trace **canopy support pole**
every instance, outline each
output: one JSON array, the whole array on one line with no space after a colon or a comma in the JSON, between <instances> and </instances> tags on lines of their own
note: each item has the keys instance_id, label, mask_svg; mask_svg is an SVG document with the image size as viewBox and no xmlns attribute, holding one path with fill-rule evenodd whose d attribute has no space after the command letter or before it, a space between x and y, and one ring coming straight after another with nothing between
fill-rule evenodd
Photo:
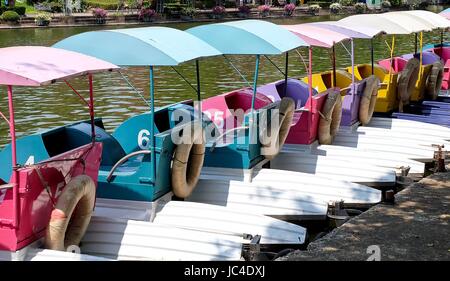
<instances>
[{"instance_id":1,"label":"canopy support pole","mask_svg":"<svg viewBox=\"0 0 450 281\"><path fill-rule=\"evenodd\" d=\"M333 74L333 85L331 86L336 87L337 82L336 75L336 61L335 50L335 46L333 42L332 53L332 58Z\"/></svg>"},{"instance_id":2,"label":"canopy support pole","mask_svg":"<svg viewBox=\"0 0 450 281\"><path fill-rule=\"evenodd\" d=\"M287 92L287 88L288 72L289 55L289 54L287 51L285 54L285 71L284 75L285 73L284 81L285 79L284 83L285 87L284 85L284 97L286 97Z\"/></svg>"},{"instance_id":3,"label":"canopy support pole","mask_svg":"<svg viewBox=\"0 0 450 281\"><path fill-rule=\"evenodd\" d=\"M12 172L13 194L13 227L18 228L20 221L20 209L19 186L19 178L17 158L16 142L15 125L14 109L13 98L13 93L12 86L8 84L8 96L9 114L10 119L9 124L11 139L12 163Z\"/></svg>"},{"instance_id":4,"label":"canopy support pole","mask_svg":"<svg viewBox=\"0 0 450 281\"><path fill-rule=\"evenodd\" d=\"M423 55L422 51L423 45L423 32L420 32L420 57L419 72L419 76L422 75L423 71Z\"/></svg>"},{"instance_id":5,"label":"canopy support pole","mask_svg":"<svg viewBox=\"0 0 450 281\"><path fill-rule=\"evenodd\" d=\"M418 47L417 49L418 45L418 37L416 32L415 34L415 49L414 53L416 54L418 51Z\"/></svg>"},{"instance_id":6,"label":"canopy support pole","mask_svg":"<svg viewBox=\"0 0 450 281\"><path fill-rule=\"evenodd\" d=\"M255 105L256 94L257 90L257 82L259 74L259 73L260 55L256 55L255 72L254 74L253 89L252 101L251 106L253 112Z\"/></svg>"},{"instance_id":7,"label":"canopy support pole","mask_svg":"<svg viewBox=\"0 0 450 281\"><path fill-rule=\"evenodd\" d=\"M200 70L199 61L200 60L196 59L196 71L197 89L197 96L199 116L199 120L202 121L202 115L201 98L201 90L200 83L201 85L200 78Z\"/></svg>"},{"instance_id":8,"label":"canopy support pole","mask_svg":"<svg viewBox=\"0 0 450 281\"><path fill-rule=\"evenodd\" d=\"M395 37L393 34L392 39L392 44L390 50L390 61L389 78L389 84L392 80L392 74L393 62L394 64L393 59L395 43Z\"/></svg>"},{"instance_id":9,"label":"canopy support pole","mask_svg":"<svg viewBox=\"0 0 450 281\"><path fill-rule=\"evenodd\" d=\"M309 62L308 77L309 95L309 110L310 112L308 120L308 130L310 130L312 125L312 113L313 107L312 103L313 103L312 97L313 99L312 82L312 48L310 45L309 50Z\"/></svg>"},{"instance_id":10,"label":"canopy support pole","mask_svg":"<svg viewBox=\"0 0 450 281\"><path fill-rule=\"evenodd\" d=\"M356 91L355 90L355 80L354 59L354 42L352 37L351 42L351 59L352 75L352 95L354 95Z\"/></svg>"},{"instance_id":11,"label":"canopy support pole","mask_svg":"<svg viewBox=\"0 0 450 281\"><path fill-rule=\"evenodd\" d=\"M150 109L151 107L150 126L150 136L151 164L151 178L153 183L155 183L156 169L155 141L154 137L155 133L154 114L155 114L154 101L155 101L154 94L154 71L153 66L150 66L150 94L151 104Z\"/></svg>"},{"instance_id":12,"label":"canopy support pole","mask_svg":"<svg viewBox=\"0 0 450 281\"><path fill-rule=\"evenodd\" d=\"M95 133L94 114L94 106L93 87L93 78L92 74L89 74L88 78L89 80L89 94L90 102L89 106L90 114L91 128L92 144L94 144L96 139Z\"/></svg>"},{"instance_id":13,"label":"canopy support pole","mask_svg":"<svg viewBox=\"0 0 450 281\"><path fill-rule=\"evenodd\" d=\"M443 39L444 35L444 31L442 30L441 29L440 36L440 58L442 59L443 44L444 38Z\"/></svg>"},{"instance_id":14,"label":"canopy support pole","mask_svg":"<svg viewBox=\"0 0 450 281\"><path fill-rule=\"evenodd\" d=\"M260 55L258 55L260 54L256 55L256 59L254 76L253 85L253 92L251 106L251 113L249 123L249 127L251 128L249 131L249 136L250 144L258 143L256 138L258 134L254 131L257 127L255 123L258 120L255 120L255 116L254 112L256 95L257 91L257 85L259 73Z\"/></svg>"},{"instance_id":15,"label":"canopy support pole","mask_svg":"<svg viewBox=\"0 0 450 281\"><path fill-rule=\"evenodd\" d=\"M374 74L374 48L373 39L372 37L370 41L371 43L371 70L373 76Z\"/></svg>"}]
</instances>

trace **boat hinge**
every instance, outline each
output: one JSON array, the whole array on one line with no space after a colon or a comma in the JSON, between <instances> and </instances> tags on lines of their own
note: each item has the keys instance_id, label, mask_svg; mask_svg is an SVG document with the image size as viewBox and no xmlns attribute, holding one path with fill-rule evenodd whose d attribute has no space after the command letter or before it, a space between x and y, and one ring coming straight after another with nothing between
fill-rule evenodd
<instances>
[{"instance_id":1,"label":"boat hinge","mask_svg":"<svg viewBox=\"0 0 450 281\"><path fill-rule=\"evenodd\" d=\"M261 247L260 245L261 237L262 236L258 235L253 236L249 234L245 234L244 233L243 238L247 240L251 240L249 244L244 244L243 249L243 254L242 256L248 261L255 261L259 260L261 253Z\"/></svg>"}]
</instances>

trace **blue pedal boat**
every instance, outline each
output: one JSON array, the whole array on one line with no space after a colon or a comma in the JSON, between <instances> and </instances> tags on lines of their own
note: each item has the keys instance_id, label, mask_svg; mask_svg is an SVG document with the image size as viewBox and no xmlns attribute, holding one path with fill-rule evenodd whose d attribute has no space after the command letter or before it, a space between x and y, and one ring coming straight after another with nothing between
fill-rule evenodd
<instances>
[{"instance_id":1,"label":"blue pedal boat","mask_svg":"<svg viewBox=\"0 0 450 281\"><path fill-rule=\"evenodd\" d=\"M246 210L191 202L172 201L172 196L176 195L178 199L188 197L197 184L205 153L202 127L207 126L208 122L200 123L201 112L194 109L193 104L183 103L176 104L157 109L154 108L154 67L175 66L188 61L195 60L197 72L200 66L200 58L222 54L218 50L186 32L170 28L157 27L139 28L88 32L73 36L58 42L55 47L74 50L101 58L107 61L114 61L119 65L148 67L150 71L150 112L136 115L125 121L111 135L105 131L101 119L96 122L96 139L104 144L104 158L100 166L97 215L103 217L111 216L136 220L152 221L156 223L191 229L222 233L235 237L242 233L262 236L261 244L302 244L307 231L302 227L267 217L250 205ZM174 140L178 134L191 136L192 124L200 124L193 135L202 137L194 142L177 144ZM313 209L322 216L326 216L327 204L317 203ZM200 77L198 71L196 96L200 100ZM184 159L177 159L177 151L184 151ZM301 206L299 200L294 198L291 205ZM70 126L81 129L86 125L79 123ZM186 43L180 47L179 41ZM212 182L211 188L218 182ZM249 219L256 223L249 224ZM97 42L94 48L92 42Z\"/></svg>"}]
</instances>

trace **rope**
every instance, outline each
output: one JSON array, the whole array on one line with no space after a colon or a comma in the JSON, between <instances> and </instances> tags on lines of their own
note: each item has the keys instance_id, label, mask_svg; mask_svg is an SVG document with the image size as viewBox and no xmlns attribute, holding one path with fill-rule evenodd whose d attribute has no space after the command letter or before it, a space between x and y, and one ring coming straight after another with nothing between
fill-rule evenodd
<instances>
[{"instance_id":1,"label":"rope","mask_svg":"<svg viewBox=\"0 0 450 281\"><path fill-rule=\"evenodd\" d=\"M284 77L285 75L285 74L272 60L266 55L263 56L278 70Z\"/></svg>"},{"instance_id":2,"label":"rope","mask_svg":"<svg viewBox=\"0 0 450 281\"><path fill-rule=\"evenodd\" d=\"M119 70L118 72L124 80L128 85L129 86L135 91L148 106L150 106L150 104L145 98L142 94L142 92L137 89L123 73Z\"/></svg>"},{"instance_id":3,"label":"rope","mask_svg":"<svg viewBox=\"0 0 450 281\"><path fill-rule=\"evenodd\" d=\"M297 48L296 50L295 50L297 54L300 58L301 60L304 65L305 69L305 70L308 74L308 67L304 58L298 50Z\"/></svg>"},{"instance_id":4,"label":"rope","mask_svg":"<svg viewBox=\"0 0 450 281\"><path fill-rule=\"evenodd\" d=\"M326 120L326 121L330 121L332 119L326 116L320 111L318 111L318 112L321 117L322 118Z\"/></svg>"},{"instance_id":5,"label":"rope","mask_svg":"<svg viewBox=\"0 0 450 281\"><path fill-rule=\"evenodd\" d=\"M223 56L225 59L230 65L241 77L248 86L253 89L253 86L245 77L239 70L232 62L229 58L224 55Z\"/></svg>"},{"instance_id":6,"label":"rope","mask_svg":"<svg viewBox=\"0 0 450 281\"><path fill-rule=\"evenodd\" d=\"M186 77L181 74L176 68L172 66L171 68L187 83L195 92L196 94L198 91L198 89L189 82Z\"/></svg>"},{"instance_id":7,"label":"rope","mask_svg":"<svg viewBox=\"0 0 450 281\"><path fill-rule=\"evenodd\" d=\"M54 197L52 194L47 181L46 182L40 170L37 166L36 166L31 167L35 170L39 178L42 185L45 189L47 193L48 194L53 206L54 209L56 205L55 199L54 201Z\"/></svg>"}]
</instances>

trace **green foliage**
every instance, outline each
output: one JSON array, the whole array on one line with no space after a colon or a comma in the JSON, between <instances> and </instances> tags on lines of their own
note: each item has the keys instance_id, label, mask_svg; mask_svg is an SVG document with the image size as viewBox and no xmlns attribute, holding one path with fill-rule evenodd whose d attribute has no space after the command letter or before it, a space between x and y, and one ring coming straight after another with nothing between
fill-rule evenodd
<instances>
[{"instance_id":1,"label":"green foliage","mask_svg":"<svg viewBox=\"0 0 450 281\"><path fill-rule=\"evenodd\" d=\"M196 9L192 7L183 7L181 11L181 15L183 15L189 17L194 17L196 13Z\"/></svg>"},{"instance_id":2,"label":"green foliage","mask_svg":"<svg viewBox=\"0 0 450 281\"><path fill-rule=\"evenodd\" d=\"M59 13L63 12L63 4L59 2L52 2L48 3L48 5L52 13Z\"/></svg>"},{"instance_id":3,"label":"green foliage","mask_svg":"<svg viewBox=\"0 0 450 281\"><path fill-rule=\"evenodd\" d=\"M360 3L356 3L354 6L357 14L358 13L363 13L365 12L367 7L365 3L364 3L358 2Z\"/></svg>"},{"instance_id":4,"label":"green foliage","mask_svg":"<svg viewBox=\"0 0 450 281\"><path fill-rule=\"evenodd\" d=\"M329 1L308 1L308 4L311 5L317 5L321 7L319 8L328 8L331 4L331 2Z\"/></svg>"},{"instance_id":5,"label":"green foliage","mask_svg":"<svg viewBox=\"0 0 450 281\"><path fill-rule=\"evenodd\" d=\"M357 2L354 0L339 0L339 3L343 6L352 6ZM400 1L402 0L398 0Z\"/></svg>"},{"instance_id":6,"label":"green foliage","mask_svg":"<svg viewBox=\"0 0 450 281\"><path fill-rule=\"evenodd\" d=\"M5 22L12 23L18 23L20 19L20 15L17 12L10 10L3 12L1 16L1 20Z\"/></svg>"},{"instance_id":7,"label":"green foliage","mask_svg":"<svg viewBox=\"0 0 450 281\"><path fill-rule=\"evenodd\" d=\"M334 2L336 3L332 3L329 8L330 8L330 11L335 14L338 14L342 9L342 5L340 3Z\"/></svg>"},{"instance_id":8,"label":"green foliage","mask_svg":"<svg viewBox=\"0 0 450 281\"><path fill-rule=\"evenodd\" d=\"M119 2L118 0L84 0L84 3L85 1L87 7L92 8L101 8L107 10L115 10L118 8Z\"/></svg>"},{"instance_id":9,"label":"green foliage","mask_svg":"<svg viewBox=\"0 0 450 281\"><path fill-rule=\"evenodd\" d=\"M309 5L308 8L308 13L312 14L316 14L319 13L320 7L318 4L311 4L313 5Z\"/></svg>"},{"instance_id":10,"label":"green foliage","mask_svg":"<svg viewBox=\"0 0 450 281\"><path fill-rule=\"evenodd\" d=\"M2 14L7 11L13 11L20 15L21 16L25 15L26 9L26 7L18 6L12 8L3 6L1 6L0 9L0 14ZM0 0L1 1L3 0Z\"/></svg>"},{"instance_id":11,"label":"green foliage","mask_svg":"<svg viewBox=\"0 0 450 281\"><path fill-rule=\"evenodd\" d=\"M390 0L390 2L393 8L394 7L399 7L403 6L403 4L402 0Z\"/></svg>"}]
</instances>

